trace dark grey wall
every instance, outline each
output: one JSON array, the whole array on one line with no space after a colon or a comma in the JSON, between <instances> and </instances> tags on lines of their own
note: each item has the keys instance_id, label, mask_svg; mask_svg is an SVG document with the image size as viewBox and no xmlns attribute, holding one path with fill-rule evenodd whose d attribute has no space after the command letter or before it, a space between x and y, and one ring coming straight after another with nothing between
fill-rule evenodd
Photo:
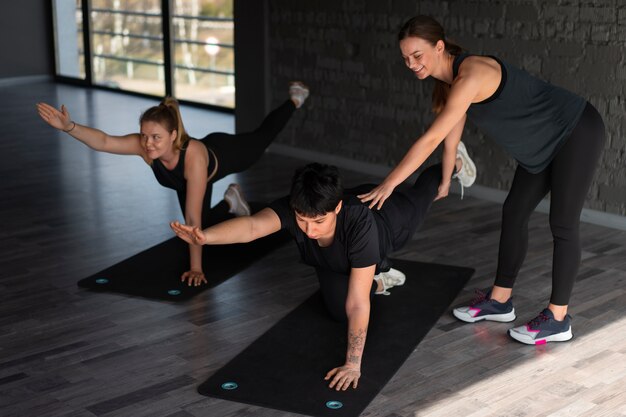
<instances>
[{"instance_id":1,"label":"dark grey wall","mask_svg":"<svg viewBox=\"0 0 626 417\"><path fill-rule=\"evenodd\" d=\"M52 33L50 15L51 6L49 0L21 0L17 1L4 1L1 6L0 19L0 49L2 58L0 60L0 78L19 77L34 75L52 75L54 71L52 44L50 37Z\"/></svg>"},{"instance_id":2,"label":"dark grey wall","mask_svg":"<svg viewBox=\"0 0 626 417\"><path fill-rule=\"evenodd\" d=\"M588 197L587 207L621 215L626 213L626 0L511 0L507 1L477 0L436 1L390 0L315 1L269 0L269 29L270 93L276 103L283 99L285 83L290 79L302 79L312 86L312 95L305 112L297 112L296 120L280 138L284 144L367 162L392 166L398 162L412 143L427 127L432 120L430 109L431 80L419 82L405 67L401 59L396 39L398 29L404 21L416 14L431 14L443 24L447 35L472 52L496 55L550 82L567 88L590 100L606 119L608 141L596 178ZM479 168L478 184L506 191L510 185L515 165L511 158L468 123L464 139Z\"/></svg>"}]
</instances>

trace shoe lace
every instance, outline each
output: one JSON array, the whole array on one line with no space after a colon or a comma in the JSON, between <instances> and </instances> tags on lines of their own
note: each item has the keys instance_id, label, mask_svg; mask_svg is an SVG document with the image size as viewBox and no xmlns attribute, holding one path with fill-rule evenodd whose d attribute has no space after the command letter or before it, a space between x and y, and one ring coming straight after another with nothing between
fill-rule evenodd
<instances>
[{"instance_id":1,"label":"shoe lace","mask_svg":"<svg viewBox=\"0 0 626 417\"><path fill-rule=\"evenodd\" d=\"M475 291L475 295L470 304L472 306L473 306L482 302L488 300L487 295L487 294L480 290L476 289Z\"/></svg>"},{"instance_id":2,"label":"shoe lace","mask_svg":"<svg viewBox=\"0 0 626 417\"><path fill-rule=\"evenodd\" d=\"M546 315L542 311L538 316L531 320L528 324L529 327L534 328L535 328L542 323L549 320L551 318Z\"/></svg>"}]
</instances>

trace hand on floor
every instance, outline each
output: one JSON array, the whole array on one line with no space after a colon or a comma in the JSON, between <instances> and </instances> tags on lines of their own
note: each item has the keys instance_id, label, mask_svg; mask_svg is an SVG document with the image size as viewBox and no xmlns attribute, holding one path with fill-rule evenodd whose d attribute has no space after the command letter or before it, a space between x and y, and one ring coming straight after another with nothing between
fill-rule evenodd
<instances>
[{"instance_id":1,"label":"hand on floor","mask_svg":"<svg viewBox=\"0 0 626 417\"><path fill-rule=\"evenodd\" d=\"M181 277L181 281L186 282L184 281L188 281L188 285L191 286L193 285L196 286L202 285L203 283L207 284L207 281L202 271L195 271L191 270L184 273Z\"/></svg>"},{"instance_id":2,"label":"hand on floor","mask_svg":"<svg viewBox=\"0 0 626 417\"><path fill-rule=\"evenodd\" d=\"M329 384L329 388L339 390L345 391L352 384L354 389L356 389L358 385L358 381L361 375L360 368L350 367L345 365L340 367L332 369L333 370L329 371L324 379L327 380L332 379L331 383Z\"/></svg>"}]
</instances>

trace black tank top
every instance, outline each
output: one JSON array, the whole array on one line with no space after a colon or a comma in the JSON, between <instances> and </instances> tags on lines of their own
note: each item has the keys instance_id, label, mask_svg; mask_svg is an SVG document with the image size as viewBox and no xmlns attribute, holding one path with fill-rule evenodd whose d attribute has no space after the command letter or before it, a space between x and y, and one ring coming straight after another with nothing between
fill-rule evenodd
<instances>
[{"instance_id":1,"label":"black tank top","mask_svg":"<svg viewBox=\"0 0 626 417\"><path fill-rule=\"evenodd\" d=\"M481 102L471 104L467 112L468 118L484 133L510 153L522 167L532 173L538 173L547 167L576 125L586 105L586 100L581 97L562 88L550 84L493 56L489 56L500 64L502 75L499 87L492 96ZM453 64L453 77L456 78L461 63L470 54L462 54L455 57Z\"/></svg>"},{"instance_id":2,"label":"black tank top","mask_svg":"<svg viewBox=\"0 0 626 417\"><path fill-rule=\"evenodd\" d=\"M188 146L188 142L186 147L180 150L179 160L176 166L171 170L167 169L159 159L155 159L151 165L154 174L157 180L162 186L173 189L179 192L186 192L186 180L184 176L184 168L186 151ZM214 172L217 162L214 153L207 146L208 155L208 161L207 172L209 176ZM188 140L196 140L191 138ZM201 140L200 142L206 146Z\"/></svg>"}]
</instances>

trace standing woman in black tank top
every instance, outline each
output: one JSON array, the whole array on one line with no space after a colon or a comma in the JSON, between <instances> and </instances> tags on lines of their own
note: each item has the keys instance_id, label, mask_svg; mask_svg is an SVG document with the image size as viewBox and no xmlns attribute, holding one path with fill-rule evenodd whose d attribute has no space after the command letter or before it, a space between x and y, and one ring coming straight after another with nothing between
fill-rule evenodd
<instances>
[{"instance_id":1,"label":"standing woman in black tank top","mask_svg":"<svg viewBox=\"0 0 626 417\"><path fill-rule=\"evenodd\" d=\"M461 48L448 41L440 24L430 17L416 16L405 23L399 34L400 50L407 66L420 80L432 77L437 80L433 97L433 108L437 116L428 130L415 142L401 161L378 187L358 197L379 208L398 185L417 169L440 144L444 142L443 164L449 168L467 118L514 157L518 163L509 195L504 203L497 269L493 288L485 294L480 291L470 305L454 309L453 313L458 319L468 322L487 320L508 322L516 319L511 297L513 285L527 252L529 217L539 202L551 192L550 225L554 242L552 284L552 292L548 306L526 325L509 329L509 335L519 341L530 345L572 339L571 317L566 313L580 261L579 221L584 201L591 184L597 163L604 148L605 134L602 118L591 104L575 94L547 83L495 57L466 55L461 53ZM449 184L441 183L440 196L446 196Z\"/></svg>"},{"instance_id":2,"label":"standing woman in black tank top","mask_svg":"<svg viewBox=\"0 0 626 417\"><path fill-rule=\"evenodd\" d=\"M38 111L43 120L55 128L63 131L95 150L115 154L141 156L151 167L159 183L176 191L186 222L202 228L211 224L210 216L212 184L227 175L245 170L260 158L265 150L287 123L295 110L301 106L309 95L308 87L300 82L291 82L289 89L290 99L269 114L258 128L251 132L234 135L218 132L212 133L200 140L189 137L184 128L177 101L168 97L159 104L146 110L140 118L140 133L133 133L122 136L110 136L103 131L73 122L65 105L59 110L45 103L37 103ZM206 283L202 262L202 247L190 244L190 269L182 275L181 280L196 286ZM225 194L225 200L231 207L231 212L237 215L251 214L237 184L231 184Z\"/></svg>"}]
</instances>

